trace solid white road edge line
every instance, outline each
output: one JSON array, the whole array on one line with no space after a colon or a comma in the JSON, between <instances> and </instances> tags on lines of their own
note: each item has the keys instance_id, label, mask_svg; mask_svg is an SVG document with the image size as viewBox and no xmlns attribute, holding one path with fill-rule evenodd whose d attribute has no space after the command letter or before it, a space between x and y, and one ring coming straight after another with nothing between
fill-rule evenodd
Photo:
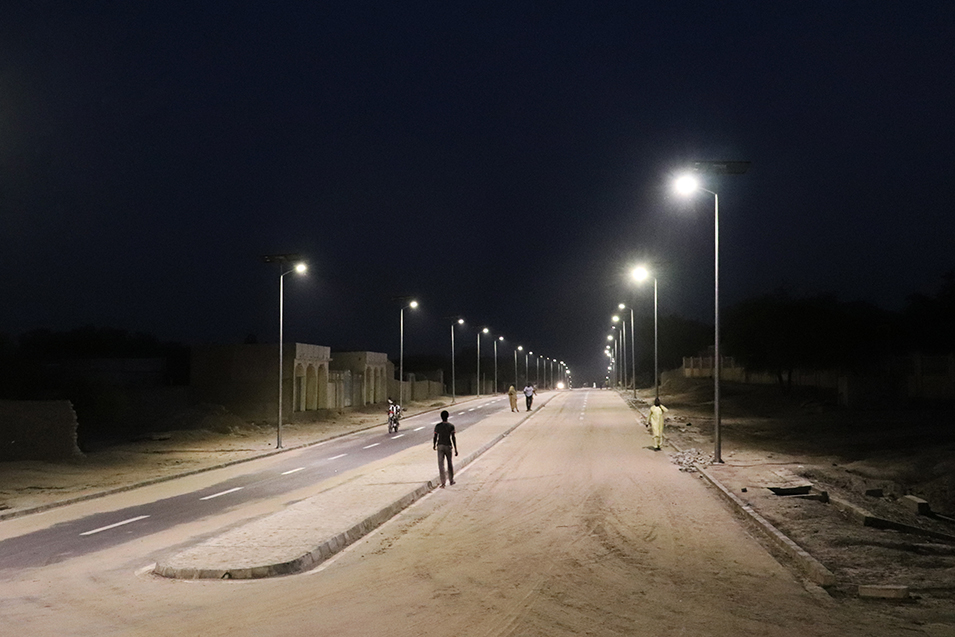
<instances>
[{"instance_id":1,"label":"solid white road edge line","mask_svg":"<svg viewBox=\"0 0 955 637\"><path fill-rule=\"evenodd\" d=\"M87 536L128 524L150 517L149 515L142 515L109 525L92 530L80 533L81 536Z\"/></svg>"},{"instance_id":2,"label":"solid white road edge line","mask_svg":"<svg viewBox=\"0 0 955 637\"><path fill-rule=\"evenodd\" d=\"M200 498L201 501L209 500L225 495L238 491L243 489L243 487L236 487L231 489L211 495Z\"/></svg>"}]
</instances>

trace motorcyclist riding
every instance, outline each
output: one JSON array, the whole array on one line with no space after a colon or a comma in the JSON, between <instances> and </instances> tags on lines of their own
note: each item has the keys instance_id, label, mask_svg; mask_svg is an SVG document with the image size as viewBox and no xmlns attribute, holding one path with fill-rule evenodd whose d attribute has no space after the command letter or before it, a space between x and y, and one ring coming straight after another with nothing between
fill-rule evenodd
<instances>
[{"instance_id":1,"label":"motorcyclist riding","mask_svg":"<svg viewBox=\"0 0 955 637\"><path fill-rule=\"evenodd\" d=\"M388 398L388 432L393 433L398 431L399 421L401 417L401 406L390 398Z\"/></svg>"}]
</instances>

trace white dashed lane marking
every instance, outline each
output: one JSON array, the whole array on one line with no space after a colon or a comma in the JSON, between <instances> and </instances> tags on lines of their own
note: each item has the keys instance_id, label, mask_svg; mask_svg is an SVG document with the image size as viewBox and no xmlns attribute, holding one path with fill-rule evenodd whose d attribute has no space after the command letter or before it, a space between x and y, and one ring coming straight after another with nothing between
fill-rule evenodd
<instances>
[{"instance_id":1,"label":"white dashed lane marking","mask_svg":"<svg viewBox=\"0 0 955 637\"><path fill-rule=\"evenodd\" d=\"M236 487L231 489L211 495L200 498L201 501L209 500L232 493L236 492L243 489L243 487Z\"/></svg>"},{"instance_id":2,"label":"white dashed lane marking","mask_svg":"<svg viewBox=\"0 0 955 637\"><path fill-rule=\"evenodd\" d=\"M149 515L142 515L109 525L92 530L80 533L81 536L87 536L108 530L144 519L150 517Z\"/></svg>"},{"instance_id":3,"label":"white dashed lane marking","mask_svg":"<svg viewBox=\"0 0 955 637\"><path fill-rule=\"evenodd\" d=\"M369 449L377 446L381 443L373 443L373 444L363 447L363 449Z\"/></svg>"},{"instance_id":4,"label":"white dashed lane marking","mask_svg":"<svg viewBox=\"0 0 955 637\"><path fill-rule=\"evenodd\" d=\"M329 458L329 460L333 460L341 458L346 456L348 454L340 454Z\"/></svg>"},{"instance_id":5,"label":"white dashed lane marking","mask_svg":"<svg viewBox=\"0 0 955 637\"><path fill-rule=\"evenodd\" d=\"M281 475L287 475L295 473L304 470L304 467L300 467L298 468L283 472Z\"/></svg>"}]
</instances>

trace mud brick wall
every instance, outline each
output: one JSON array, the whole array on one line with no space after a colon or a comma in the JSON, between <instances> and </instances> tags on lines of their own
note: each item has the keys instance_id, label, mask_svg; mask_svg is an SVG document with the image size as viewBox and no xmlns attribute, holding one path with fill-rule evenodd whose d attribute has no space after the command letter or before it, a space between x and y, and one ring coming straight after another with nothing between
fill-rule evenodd
<instances>
[{"instance_id":1,"label":"mud brick wall","mask_svg":"<svg viewBox=\"0 0 955 637\"><path fill-rule=\"evenodd\" d=\"M77 444L77 431L78 425L75 412L70 402L65 400L47 401L22 401L0 400L0 461L19 460L60 460L80 457L82 454Z\"/></svg>"}]
</instances>

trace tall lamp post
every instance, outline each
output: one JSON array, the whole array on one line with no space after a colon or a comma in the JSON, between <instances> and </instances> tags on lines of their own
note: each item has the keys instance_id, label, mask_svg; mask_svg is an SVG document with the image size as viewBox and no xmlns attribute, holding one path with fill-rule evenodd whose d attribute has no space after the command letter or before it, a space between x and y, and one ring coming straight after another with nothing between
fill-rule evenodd
<instances>
[{"instance_id":1,"label":"tall lamp post","mask_svg":"<svg viewBox=\"0 0 955 637\"><path fill-rule=\"evenodd\" d=\"M279 254L275 255L265 255L261 258L267 263L278 263L280 267L279 337L278 362L278 381L277 436L276 449L282 448L282 428L284 389L283 385L284 363L283 359L284 347L283 341L284 337L284 277L292 271L303 275L307 270L307 266L298 254Z\"/></svg>"},{"instance_id":2,"label":"tall lamp post","mask_svg":"<svg viewBox=\"0 0 955 637\"><path fill-rule=\"evenodd\" d=\"M518 377L518 359L517 355L518 351L523 351L523 347L519 344L514 351L514 359L515 381L515 386L519 386Z\"/></svg>"},{"instance_id":3,"label":"tall lamp post","mask_svg":"<svg viewBox=\"0 0 955 637\"><path fill-rule=\"evenodd\" d=\"M452 403L455 403L456 399L456 389L455 366L455 345L454 341L455 333L455 326L464 324L464 318L459 318L451 324L451 338L452 382L451 384L452 388Z\"/></svg>"},{"instance_id":4,"label":"tall lamp post","mask_svg":"<svg viewBox=\"0 0 955 637\"><path fill-rule=\"evenodd\" d=\"M621 303L618 307L622 310L629 309L631 321L630 322L630 342L631 348L630 357L633 398L636 398L636 384L635 332L634 313L632 305L628 308L625 304ZM624 335L626 335L625 325L624 327Z\"/></svg>"},{"instance_id":5,"label":"tall lamp post","mask_svg":"<svg viewBox=\"0 0 955 637\"><path fill-rule=\"evenodd\" d=\"M653 274L654 306L654 376L655 398L659 398L659 382L658 359L658 289L657 278ZM635 280L642 282L651 276L646 267L638 267L633 270L633 276Z\"/></svg>"},{"instance_id":6,"label":"tall lamp post","mask_svg":"<svg viewBox=\"0 0 955 637\"><path fill-rule=\"evenodd\" d=\"M481 394L480 362L480 355L481 335L489 333L489 329L486 327L477 332L477 379L476 377L477 385L477 397L480 398Z\"/></svg>"},{"instance_id":7,"label":"tall lamp post","mask_svg":"<svg viewBox=\"0 0 955 637\"><path fill-rule=\"evenodd\" d=\"M714 463L722 463L721 454L720 384L721 363L719 346L720 342L719 309L719 217L718 194L710 190L701 187L696 178L690 175L684 175L677 179L674 185L678 193L689 196L698 190L714 195L714 201L714 341L714 360L713 364L714 380Z\"/></svg>"},{"instance_id":8,"label":"tall lamp post","mask_svg":"<svg viewBox=\"0 0 955 637\"><path fill-rule=\"evenodd\" d=\"M622 340L621 347L621 358L623 377L623 389L625 390L628 385L628 373L626 345L627 345L626 315L624 314L621 318L621 336ZM624 303L618 303L618 309L622 311L626 308Z\"/></svg>"},{"instance_id":9,"label":"tall lamp post","mask_svg":"<svg viewBox=\"0 0 955 637\"><path fill-rule=\"evenodd\" d=\"M611 320L615 323L620 322L620 352L622 385L625 390L626 387L626 369L627 371L625 350L626 338L625 321L618 315L613 315ZM623 304L619 305L621 310Z\"/></svg>"},{"instance_id":10,"label":"tall lamp post","mask_svg":"<svg viewBox=\"0 0 955 637\"><path fill-rule=\"evenodd\" d=\"M504 341L504 336L500 336L494 340L494 381L494 393L498 393L500 390L498 383L498 372L497 351L497 347L498 341Z\"/></svg>"},{"instance_id":11,"label":"tall lamp post","mask_svg":"<svg viewBox=\"0 0 955 637\"><path fill-rule=\"evenodd\" d=\"M400 353L399 376L399 405L404 405L403 394L404 383L403 364L404 318L404 311L407 307L413 309L418 307L418 302L415 300L411 300L407 305L403 305L400 311Z\"/></svg>"}]
</instances>

